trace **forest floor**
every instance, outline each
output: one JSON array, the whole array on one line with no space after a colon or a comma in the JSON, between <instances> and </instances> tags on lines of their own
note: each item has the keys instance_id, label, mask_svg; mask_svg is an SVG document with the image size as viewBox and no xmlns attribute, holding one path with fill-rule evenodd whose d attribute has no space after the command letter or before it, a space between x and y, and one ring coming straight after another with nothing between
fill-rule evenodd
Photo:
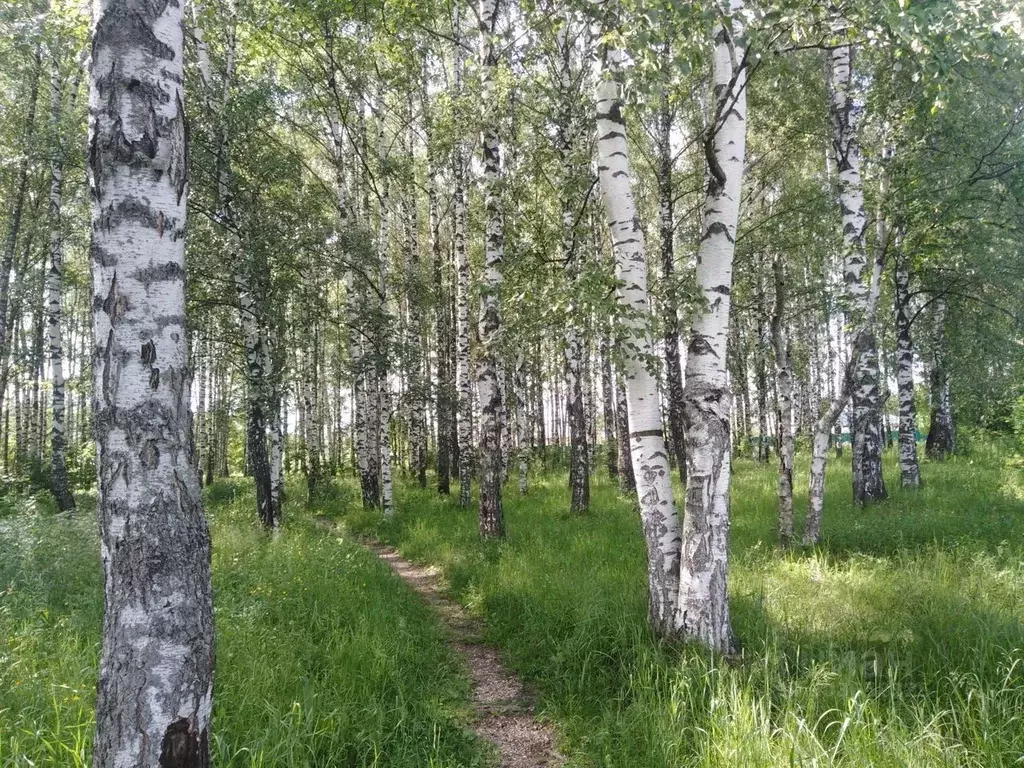
<instances>
[{"instance_id":1,"label":"forest floor","mask_svg":"<svg viewBox=\"0 0 1024 768\"><path fill-rule=\"evenodd\" d=\"M431 566L417 565L401 557L396 550L373 541L363 542L437 612L442 618L451 635L451 645L464 661L472 682L473 700L476 716L471 726L478 736L494 744L500 755L500 768L537 768L560 766L565 761L555 747L554 728L549 724L538 722L535 715L533 698L522 681L503 664L495 648L481 641L482 624L462 606L444 596L439 570Z\"/></svg>"},{"instance_id":2,"label":"forest floor","mask_svg":"<svg viewBox=\"0 0 1024 768\"><path fill-rule=\"evenodd\" d=\"M537 473L525 498L509 486L505 506L509 537L500 543L478 541L474 508L459 509L455 500L399 482L397 516L388 522L359 508L354 483L343 481L335 498L307 511L298 477L280 537L266 537L255 524L250 483L241 477L219 482L205 491L212 532L218 672L212 746L215 766L267 767L485 768L494 764L493 748L472 731L479 707L466 666L435 601L455 601L469 639L486 641L506 669L522 678L541 722L553 725L568 768L664 768L728 766L1008 767L1021 765L1024 743L1024 470L1010 458L976 455L942 464L925 463L923 490L901 491L892 455L886 458L890 501L862 510L851 504L848 457L830 467L822 547L781 551L775 544L775 469L737 461L734 491L730 589L734 629L744 648L738 662L726 665L695 649L657 642L647 630L643 543L632 502L619 494L598 464L589 516L569 516L565 472ZM0 498L0 766L87 766L92 735L95 680L103 601L93 500L80 493L81 510L72 517L53 514L45 495ZM358 543L345 529L382 541L432 584L427 601L400 581L389 566ZM328 532L314 520L320 514L345 524ZM797 488L806 488L806 465L798 461Z\"/></svg>"}]
</instances>

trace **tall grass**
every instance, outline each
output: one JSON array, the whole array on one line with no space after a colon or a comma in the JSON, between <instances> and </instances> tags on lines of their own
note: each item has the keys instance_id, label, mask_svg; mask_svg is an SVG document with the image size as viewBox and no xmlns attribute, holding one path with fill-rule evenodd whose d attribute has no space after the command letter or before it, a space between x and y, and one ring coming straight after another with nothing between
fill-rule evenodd
<instances>
[{"instance_id":1,"label":"tall grass","mask_svg":"<svg viewBox=\"0 0 1024 768\"><path fill-rule=\"evenodd\" d=\"M460 767L485 765L486 752L467 730L469 686L433 615L383 564L339 534L317 528L299 508L289 509L297 519L274 541L253 525L253 503L244 481L215 485L207 494L213 540L213 569L217 639L217 672L212 747L216 766L394 766ZM32 499L23 499L0 512L0 766L89 766L97 660L103 601L95 517L89 510L70 518L41 509Z\"/></svg>"},{"instance_id":2,"label":"tall grass","mask_svg":"<svg viewBox=\"0 0 1024 768\"><path fill-rule=\"evenodd\" d=\"M431 492L402 488L397 519L387 522L361 511L348 514L350 524L396 544L410 558L442 564L454 595L487 620L489 639L500 645L510 663L539 689L545 715L558 722L578 765L637 767L642 766L1019 766L1024 760L1024 487L1020 471L991 456L978 463L962 460L924 466L925 489L902 492L894 465L886 465L891 500L865 510L852 507L848 459L830 468L823 547L782 553L774 546L775 470L740 461L734 484L730 590L735 630L744 647L740 661L729 665L696 649L656 642L647 630L643 543L633 506L604 480L596 483L591 515L570 518L565 475L536 477L529 496L506 495L508 540L488 545L477 541L474 509L462 510ZM796 486L806 488L806 466Z\"/></svg>"}]
</instances>

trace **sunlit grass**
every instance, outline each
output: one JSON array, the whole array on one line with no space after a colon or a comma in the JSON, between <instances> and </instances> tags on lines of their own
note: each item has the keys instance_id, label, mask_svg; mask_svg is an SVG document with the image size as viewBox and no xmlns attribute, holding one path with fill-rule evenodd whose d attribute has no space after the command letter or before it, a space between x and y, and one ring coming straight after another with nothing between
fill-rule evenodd
<instances>
[{"instance_id":1,"label":"sunlit grass","mask_svg":"<svg viewBox=\"0 0 1024 768\"><path fill-rule=\"evenodd\" d=\"M383 564L337 533L314 527L298 505L288 511L298 518L274 541L255 527L251 493L236 493L249 483L241 480L212 487L208 494L214 550L213 565L217 635L217 673L212 745L215 766L428 766L451 768L483 765L485 751L467 730L469 686L433 615ZM37 509L33 499L21 499L0 514L0 766L90 766L96 672L103 603L95 517L88 504L72 519Z\"/></svg>"},{"instance_id":2,"label":"sunlit grass","mask_svg":"<svg viewBox=\"0 0 1024 768\"><path fill-rule=\"evenodd\" d=\"M537 477L527 498L510 489L505 497L509 539L500 545L478 543L474 509L463 510L427 491L402 488L398 519L385 523L364 511L348 515L351 524L397 544L409 557L443 564L454 594L486 619L490 639L499 644L510 662L541 691L544 713L560 724L581 765L614 766L1019 766L1024 758L1024 509L1019 493L1021 471L995 457L925 465L922 491L901 491L895 466L886 464L891 500L865 510L852 507L848 455L830 467L822 548L781 552L775 545L775 468L739 462L734 485L731 590L734 627L744 649L740 662L728 665L695 649L658 645L646 630L642 540L633 507L604 479L595 484L592 514L582 519L569 516L565 474ZM806 489L806 465L798 467L797 488Z\"/></svg>"}]
</instances>

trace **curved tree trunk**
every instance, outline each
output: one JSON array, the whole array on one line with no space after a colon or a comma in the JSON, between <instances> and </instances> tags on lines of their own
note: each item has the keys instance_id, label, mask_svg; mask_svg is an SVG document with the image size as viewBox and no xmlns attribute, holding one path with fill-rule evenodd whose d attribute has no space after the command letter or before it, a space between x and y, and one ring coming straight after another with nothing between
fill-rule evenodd
<instances>
[{"instance_id":1,"label":"curved tree trunk","mask_svg":"<svg viewBox=\"0 0 1024 768\"><path fill-rule=\"evenodd\" d=\"M744 54L738 38L738 24L734 19L729 28L720 23L714 30L715 52L713 76L715 109L704 149L710 173L704 204L704 230L697 257L697 282L707 306L695 313L688 350L684 404L688 467L688 482L682 536L679 602L675 622L678 633L725 654L734 651L726 588L731 472L730 427L731 396L726 367L733 259L742 185L746 130L746 76ZM742 5L734 0L730 6L734 14Z\"/></svg>"},{"instance_id":2,"label":"curved tree trunk","mask_svg":"<svg viewBox=\"0 0 1024 768\"><path fill-rule=\"evenodd\" d=\"M603 72L596 89L597 144L599 177L612 244L616 275L619 281L618 300L630 312L623 324L623 358L631 460L647 550L647 566L649 590L649 618L654 632L664 635L671 634L679 588L679 526L662 429L660 401L656 379L647 368L646 359L654 351L646 321L649 316L646 262L644 240L633 195L626 129L619 90L624 53L616 48L603 51Z\"/></svg>"},{"instance_id":3,"label":"curved tree trunk","mask_svg":"<svg viewBox=\"0 0 1024 768\"><path fill-rule=\"evenodd\" d=\"M183 20L181 4L154 5L128 0L99 0L95 5L91 70L89 162L92 182L93 372L102 561L105 575L105 610L96 711L95 766L198 768L209 765L209 731L213 686L213 620L210 575L210 543L190 448L190 378L185 318L186 131L182 89Z\"/></svg>"}]
</instances>

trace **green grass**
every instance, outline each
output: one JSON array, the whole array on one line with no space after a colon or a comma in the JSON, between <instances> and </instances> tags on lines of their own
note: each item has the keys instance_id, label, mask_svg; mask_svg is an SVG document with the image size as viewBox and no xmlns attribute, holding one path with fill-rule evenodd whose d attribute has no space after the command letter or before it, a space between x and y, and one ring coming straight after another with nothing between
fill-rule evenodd
<instances>
[{"instance_id":1,"label":"green grass","mask_svg":"<svg viewBox=\"0 0 1024 768\"><path fill-rule=\"evenodd\" d=\"M207 494L213 540L213 569L217 639L217 669L212 748L216 766L423 766L455 768L485 765L487 750L467 731L469 684L429 610L383 564L339 534L315 527L298 505L288 511L297 518L273 541L253 525L253 502L246 481L216 484ZM103 601L94 506L87 498L75 518L60 517L32 498L21 498L0 508L0 766L87 766L92 738L94 695Z\"/></svg>"},{"instance_id":2,"label":"green grass","mask_svg":"<svg viewBox=\"0 0 1024 768\"><path fill-rule=\"evenodd\" d=\"M529 497L507 489L508 540L486 545L477 539L475 512L400 483L395 521L357 510L353 487L330 508L351 526L396 543L409 558L441 564L455 596L486 620L487 635L539 692L542 715L556 723L576 766L639 768L697 766L1020 766L1024 755L1024 477L1020 466L990 455L924 467L925 489L902 493L893 464L886 465L892 500L866 510L851 507L848 462L832 462L822 548L782 552L775 547L775 469L739 462L734 485L731 591L735 630L744 646L741 661L727 665L695 649L656 643L646 629L642 539L633 505L598 475L590 516L569 517L565 474L536 477ZM433 616L385 567L338 533L317 527L298 503L289 508L289 526L273 541L255 528L248 483L238 479L207 490L213 537L218 666L212 743L216 766L484 766L487 752L466 730L469 687ZM92 500L73 518L56 515L44 500L14 496L0 503L0 766L87 766L103 600ZM796 480L804 489L806 466Z\"/></svg>"},{"instance_id":3,"label":"green grass","mask_svg":"<svg viewBox=\"0 0 1024 768\"><path fill-rule=\"evenodd\" d=\"M864 510L852 507L848 455L830 469L822 548L781 552L775 546L775 471L746 462L737 465L734 489L730 589L735 631L743 645L742 660L730 666L695 649L658 644L645 628L644 551L636 513L605 479L595 483L592 514L583 519L569 517L565 475L551 474L535 480L525 499L510 487L505 500L509 539L497 545L478 542L474 510L462 510L431 492L401 487L397 519L387 522L361 511L348 514L349 525L395 544L409 557L442 565L454 595L486 620L489 639L499 645L508 661L540 691L543 714L557 723L579 766L724 766L1019 766L1024 760L1024 484L1021 469L992 456L924 466L925 489L902 492L891 456L886 458L890 501ZM806 490L806 466L801 466L796 487Z\"/></svg>"}]
</instances>

